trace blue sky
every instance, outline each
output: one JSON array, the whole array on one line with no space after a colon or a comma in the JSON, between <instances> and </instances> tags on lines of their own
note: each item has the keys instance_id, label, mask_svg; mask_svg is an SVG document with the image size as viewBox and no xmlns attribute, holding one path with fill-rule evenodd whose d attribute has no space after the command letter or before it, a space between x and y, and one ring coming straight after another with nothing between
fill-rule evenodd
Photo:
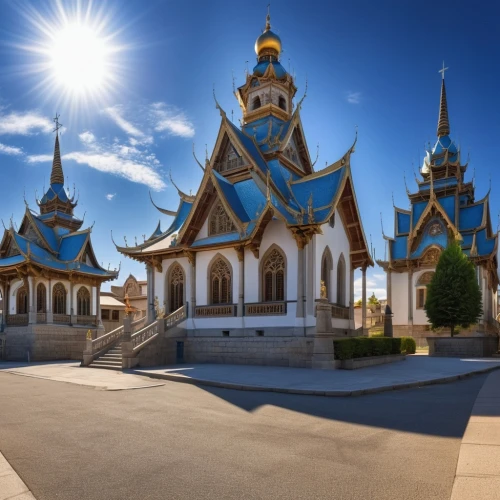
<instances>
[{"instance_id":1,"label":"blue sky","mask_svg":"<svg viewBox=\"0 0 500 500\"><path fill-rule=\"evenodd\" d=\"M76 19L76 2L0 2L0 170L1 176L0 217L20 222L24 210L23 193L30 206L36 209L35 194L48 185L54 138L51 121L56 111L61 114L63 167L71 190L74 183L80 194L76 215L85 217L86 225L94 223L93 242L98 259L113 268L122 263L121 282L131 272L140 279L146 278L143 266L116 253L109 234L121 245L125 234L130 245L153 232L160 218L164 229L170 222L149 203L149 189L156 203L172 210L178 206L177 192L169 183L168 171L182 190L196 192L202 173L192 157L192 143L202 161L207 147L210 155L221 122L212 97L213 88L222 107L237 121L241 114L231 86L243 84L245 68L255 65L254 41L264 27L267 1L125 1L80 3L81 13L89 12L86 23L98 32L100 50L106 50L110 80L88 93L76 94L50 68L52 40ZM492 182L491 214L495 229L500 206L498 194L500 177L495 146L500 130L498 81L500 56L499 5L459 1L454 3L382 1L326 2L322 1L272 1L271 12L273 29L283 41L282 65L295 74L299 100L308 81L308 91L301 115L312 158L319 142L318 169L338 159L351 146L357 125L359 137L352 165L355 187L367 238L371 234L378 259L385 254L380 225L381 211L386 234L393 234L392 192L397 206L408 208L404 176L411 191L415 190L414 173L422 163L425 145L435 142L440 88L439 70L444 60L449 69L446 78L452 137L461 145L463 159L470 151L469 178L476 172L476 200L483 197ZM380 267L369 271L368 291L385 297L385 281ZM68 62L78 64L79 56Z\"/></svg>"}]
</instances>

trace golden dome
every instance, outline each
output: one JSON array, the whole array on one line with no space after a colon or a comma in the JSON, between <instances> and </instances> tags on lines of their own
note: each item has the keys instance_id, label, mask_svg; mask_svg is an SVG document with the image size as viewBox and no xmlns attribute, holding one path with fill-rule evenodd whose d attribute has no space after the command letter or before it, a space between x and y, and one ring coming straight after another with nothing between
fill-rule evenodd
<instances>
[{"instance_id":1,"label":"golden dome","mask_svg":"<svg viewBox=\"0 0 500 500\"><path fill-rule=\"evenodd\" d=\"M265 56L269 55L278 58L281 52L281 41L280 37L271 31L270 20L270 16L268 13L266 21L266 27L264 31L257 39L255 45L255 51L258 57Z\"/></svg>"}]
</instances>

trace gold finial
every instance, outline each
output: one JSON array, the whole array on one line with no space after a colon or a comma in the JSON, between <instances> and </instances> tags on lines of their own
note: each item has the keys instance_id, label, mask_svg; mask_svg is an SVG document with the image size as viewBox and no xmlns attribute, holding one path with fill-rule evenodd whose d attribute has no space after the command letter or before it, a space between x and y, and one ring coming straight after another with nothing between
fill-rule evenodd
<instances>
[{"instance_id":1,"label":"gold finial","mask_svg":"<svg viewBox=\"0 0 500 500\"><path fill-rule=\"evenodd\" d=\"M270 4L268 4L267 9L266 24L265 31L267 31L271 29L270 19L271 21L270 12Z\"/></svg>"},{"instance_id":2,"label":"gold finial","mask_svg":"<svg viewBox=\"0 0 500 500\"><path fill-rule=\"evenodd\" d=\"M449 68L445 68L443 61L443 68L439 71L442 75L441 95L440 100L440 108L438 121L437 136L440 137L445 136L450 134L450 126L449 122L447 102L444 75L445 71Z\"/></svg>"}]
</instances>

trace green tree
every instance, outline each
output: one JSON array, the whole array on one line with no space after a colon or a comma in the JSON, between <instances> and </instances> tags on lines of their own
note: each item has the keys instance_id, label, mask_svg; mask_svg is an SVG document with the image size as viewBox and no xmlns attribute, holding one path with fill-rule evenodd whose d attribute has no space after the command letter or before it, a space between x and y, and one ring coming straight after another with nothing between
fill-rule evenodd
<instances>
[{"instance_id":1,"label":"green tree","mask_svg":"<svg viewBox=\"0 0 500 500\"><path fill-rule=\"evenodd\" d=\"M368 302L371 305L379 305L379 301L373 292L372 295L369 297Z\"/></svg>"},{"instance_id":2,"label":"green tree","mask_svg":"<svg viewBox=\"0 0 500 500\"><path fill-rule=\"evenodd\" d=\"M481 292L478 284L474 265L463 252L458 243L454 241L447 249L443 251L436 266L436 270L428 287L425 308L433 328L445 327L450 329L453 338L456 326L468 327L478 321L482 313L482 305Z\"/></svg>"}]
</instances>

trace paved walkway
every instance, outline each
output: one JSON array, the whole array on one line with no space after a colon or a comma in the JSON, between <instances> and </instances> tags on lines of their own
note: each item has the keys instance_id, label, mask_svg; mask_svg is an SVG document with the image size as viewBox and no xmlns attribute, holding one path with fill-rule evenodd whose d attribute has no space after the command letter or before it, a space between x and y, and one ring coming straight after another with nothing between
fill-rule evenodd
<instances>
[{"instance_id":1,"label":"paved walkway","mask_svg":"<svg viewBox=\"0 0 500 500\"><path fill-rule=\"evenodd\" d=\"M343 396L358 395L453 381L500 368L500 359L477 359L433 358L426 356L409 356L403 361L355 370L321 370L241 365L190 364L144 369L134 369L133 373L161 379L241 390L252 390L328 396Z\"/></svg>"},{"instance_id":2,"label":"paved walkway","mask_svg":"<svg viewBox=\"0 0 500 500\"><path fill-rule=\"evenodd\" d=\"M35 500L35 498L32 494L29 489L0 452L0 500Z\"/></svg>"},{"instance_id":3,"label":"paved walkway","mask_svg":"<svg viewBox=\"0 0 500 500\"><path fill-rule=\"evenodd\" d=\"M500 372L495 372L489 375L478 395L461 444L456 474L451 500L498 500L500 496Z\"/></svg>"},{"instance_id":4,"label":"paved walkway","mask_svg":"<svg viewBox=\"0 0 500 500\"><path fill-rule=\"evenodd\" d=\"M154 382L150 379L137 375L125 373L118 371L90 368L81 368L80 362L70 361L65 362L56 362L34 363L29 364L12 362L0 362L0 373L5 372L23 376L45 379L93 387L103 390L126 390L160 386L164 385L164 383Z\"/></svg>"}]
</instances>

